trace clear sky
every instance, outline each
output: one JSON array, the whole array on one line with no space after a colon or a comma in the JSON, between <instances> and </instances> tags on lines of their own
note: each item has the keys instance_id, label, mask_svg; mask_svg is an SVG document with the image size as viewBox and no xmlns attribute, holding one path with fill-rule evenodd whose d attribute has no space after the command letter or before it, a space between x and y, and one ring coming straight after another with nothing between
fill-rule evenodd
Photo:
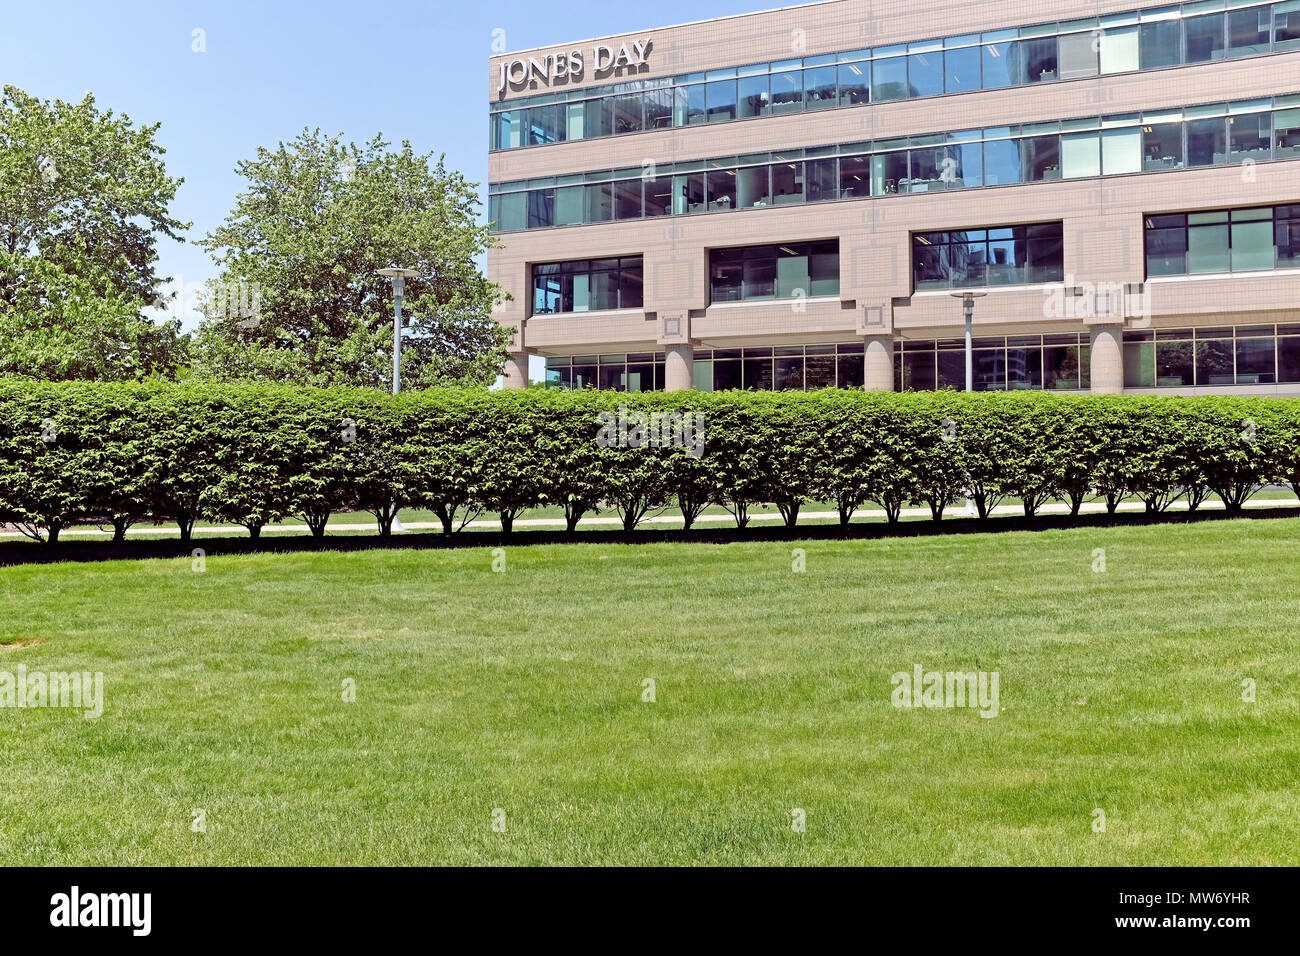
<instances>
[{"instance_id":1,"label":"clear sky","mask_svg":"<svg viewBox=\"0 0 1300 956\"><path fill-rule=\"evenodd\" d=\"M169 175L185 177L172 210L175 217L194 224L187 237L197 240L224 218L243 182L234 172L236 162L312 126L360 142L381 131L394 144L408 138L417 151L445 153L450 165L487 190L487 64L495 29L504 30L507 49L517 50L767 8L760 0L662 0L650 5L604 0L506 0L502 2L276 0L95 0L22 3L6 0L0 23L0 80L44 99L78 100L92 90L101 109L129 115L138 124L158 122ZM193 284L215 274L208 256L196 246L166 241L160 248L160 273ZM195 30L201 30L205 52L195 52Z\"/></svg>"}]
</instances>

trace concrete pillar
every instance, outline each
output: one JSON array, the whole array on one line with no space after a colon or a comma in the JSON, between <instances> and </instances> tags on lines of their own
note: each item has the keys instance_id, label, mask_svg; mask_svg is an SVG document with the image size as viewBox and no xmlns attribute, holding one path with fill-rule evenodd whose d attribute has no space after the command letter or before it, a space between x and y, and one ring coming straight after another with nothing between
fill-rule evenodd
<instances>
[{"instance_id":1,"label":"concrete pillar","mask_svg":"<svg viewBox=\"0 0 1300 956\"><path fill-rule=\"evenodd\" d=\"M692 390L694 381L694 350L692 345L670 345L665 347L665 391Z\"/></svg>"},{"instance_id":2,"label":"concrete pillar","mask_svg":"<svg viewBox=\"0 0 1300 956\"><path fill-rule=\"evenodd\" d=\"M529 361L530 355L527 351L510 353L507 358L504 369L504 388L521 389L529 386Z\"/></svg>"},{"instance_id":3,"label":"concrete pillar","mask_svg":"<svg viewBox=\"0 0 1300 956\"><path fill-rule=\"evenodd\" d=\"M892 335L871 335L865 337L864 356L865 367L864 376L864 386L866 390L891 391L895 390L895 370Z\"/></svg>"},{"instance_id":4,"label":"concrete pillar","mask_svg":"<svg viewBox=\"0 0 1300 956\"><path fill-rule=\"evenodd\" d=\"M1090 337L1091 349L1090 358L1091 380L1091 391L1095 394L1121 394L1124 388L1123 337L1123 324L1100 324L1090 326Z\"/></svg>"}]
</instances>

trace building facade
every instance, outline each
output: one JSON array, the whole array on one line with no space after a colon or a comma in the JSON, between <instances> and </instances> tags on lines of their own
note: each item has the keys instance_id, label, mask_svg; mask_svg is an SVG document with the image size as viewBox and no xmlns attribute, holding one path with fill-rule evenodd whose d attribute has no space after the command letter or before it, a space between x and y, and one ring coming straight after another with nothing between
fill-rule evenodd
<instances>
[{"instance_id":1,"label":"building facade","mask_svg":"<svg viewBox=\"0 0 1300 956\"><path fill-rule=\"evenodd\" d=\"M493 57L490 66L490 215L501 246L489 253L489 276L513 296L497 315L514 332L506 384L525 385L531 356L546 358L548 380L567 386L624 389L818 388L925 389L965 386L963 294L974 291L974 388L1300 395L1300 1L1221 0L1141 6L1139 0L976 3L969 0L833 0Z\"/></svg>"}]
</instances>

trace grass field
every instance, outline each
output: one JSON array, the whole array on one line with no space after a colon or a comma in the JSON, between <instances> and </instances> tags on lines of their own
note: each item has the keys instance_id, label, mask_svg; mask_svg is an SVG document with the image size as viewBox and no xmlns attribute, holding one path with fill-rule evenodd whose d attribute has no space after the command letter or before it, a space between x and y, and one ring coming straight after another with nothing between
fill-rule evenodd
<instances>
[{"instance_id":1,"label":"grass field","mask_svg":"<svg viewBox=\"0 0 1300 956\"><path fill-rule=\"evenodd\" d=\"M210 557L202 574L187 560L0 568L0 669L103 671L106 705L97 721L67 709L0 709L0 858L8 864L228 864L465 863L1300 864L1300 520L1258 520L806 544L806 572L792 571L792 544L512 547L499 574L487 549ZM889 675L915 666L999 672L1001 714L989 720L970 709L895 709ZM1256 681L1256 701L1242 701L1244 678ZM644 679L655 680L655 702L642 701ZM344 680L355 680L356 702L343 701ZM795 808L805 811L806 832L791 827ZM193 832L193 812L202 809L206 832ZM1105 832L1094 832L1095 809L1105 810Z\"/></svg>"}]
</instances>

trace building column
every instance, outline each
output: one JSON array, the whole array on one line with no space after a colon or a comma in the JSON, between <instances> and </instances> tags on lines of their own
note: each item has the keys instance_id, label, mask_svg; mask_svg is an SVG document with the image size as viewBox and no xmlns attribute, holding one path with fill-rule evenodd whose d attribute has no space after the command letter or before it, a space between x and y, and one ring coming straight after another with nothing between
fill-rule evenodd
<instances>
[{"instance_id":1,"label":"building column","mask_svg":"<svg viewBox=\"0 0 1300 956\"><path fill-rule=\"evenodd\" d=\"M520 389L525 388L530 384L529 365L530 353L523 351L509 353L504 368L504 387L510 389Z\"/></svg>"},{"instance_id":2,"label":"building column","mask_svg":"<svg viewBox=\"0 0 1300 956\"><path fill-rule=\"evenodd\" d=\"M874 391L893 391L895 387L895 369L893 349L893 340L891 335L868 335L864 341L864 389Z\"/></svg>"},{"instance_id":3,"label":"building column","mask_svg":"<svg viewBox=\"0 0 1300 956\"><path fill-rule=\"evenodd\" d=\"M694 350L692 345L668 345L665 349L665 391L691 390L694 386Z\"/></svg>"},{"instance_id":4,"label":"building column","mask_svg":"<svg viewBox=\"0 0 1300 956\"><path fill-rule=\"evenodd\" d=\"M1095 394L1122 394L1124 389L1123 339L1123 323L1090 325L1090 359L1091 391Z\"/></svg>"}]
</instances>

